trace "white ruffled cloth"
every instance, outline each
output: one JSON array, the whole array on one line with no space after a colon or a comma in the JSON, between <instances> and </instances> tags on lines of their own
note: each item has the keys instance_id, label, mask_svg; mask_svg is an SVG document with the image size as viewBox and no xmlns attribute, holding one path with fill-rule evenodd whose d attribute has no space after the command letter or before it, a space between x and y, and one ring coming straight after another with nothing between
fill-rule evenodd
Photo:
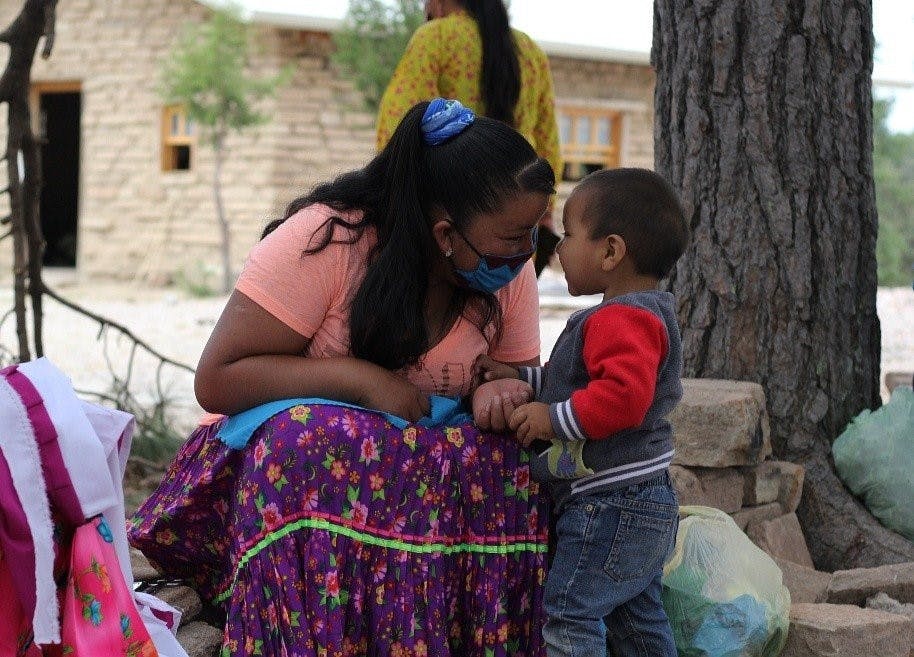
<instances>
[{"instance_id":1,"label":"white ruffled cloth","mask_svg":"<svg viewBox=\"0 0 914 657\"><path fill-rule=\"evenodd\" d=\"M102 514L112 531L116 554L128 589L132 591L134 583L126 534L125 511L122 482L134 430L134 417L126 413L85 402L77 397L68 378L45 357L18 366L18 370L36 389L56 431L60 454L85 519ZM33 619L33 628L36 644L60 643L59 609L53 575L54 555L50 506L36 436L21 396L5 377L0 376L0 448L9 468L11 479L27 521L34 550L35 605ZM174 636L182 616L179 611L148 594L133 593L138 610L161 657L188 657Z\"/></svg>"}]
</instances>

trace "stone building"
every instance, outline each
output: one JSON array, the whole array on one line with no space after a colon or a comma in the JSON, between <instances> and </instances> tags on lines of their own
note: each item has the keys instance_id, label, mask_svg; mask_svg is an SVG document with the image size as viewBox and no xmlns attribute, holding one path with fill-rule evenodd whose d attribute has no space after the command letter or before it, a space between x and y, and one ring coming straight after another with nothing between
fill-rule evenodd
<instances>
[{"instance_id":1,"label":"stone building","mask_svg":"<svg viewBox=\"0 0 914 657\"><path fill-rule=\"evenodd\" d=\"M33 69L32 107L35 130L47 142L43 149L42 224L49 243L45 264L74 268L79 277L103 277L163 283L182 277L191 280L217 271L219 236L211 188L213 152L185 122L181 108L167 107L156 92L161 66L185 26L204 20L210 10L205 2L186 0L69 0L58 5L56 43L50 60L36 59ZM291 64L294 77L262 106L271 122L231 137L224 174L224 195L232 227L232 257L238 267L266 221L280 214L285 204L320 180L363 164L374 152L374 116L364 111L358 93L331 63L333 21L307 15L284 15L256 12L250 18L256 26L258 48L251 67L267 76ZM652 166L652 104L654 77L646 54L543 43L552 67L569 178L600 166ZM0 0L0 24L8 24L21 8L21 0ZM1 270L9 273L10 249L0 249Z\"/></svg>"}]
</instances>

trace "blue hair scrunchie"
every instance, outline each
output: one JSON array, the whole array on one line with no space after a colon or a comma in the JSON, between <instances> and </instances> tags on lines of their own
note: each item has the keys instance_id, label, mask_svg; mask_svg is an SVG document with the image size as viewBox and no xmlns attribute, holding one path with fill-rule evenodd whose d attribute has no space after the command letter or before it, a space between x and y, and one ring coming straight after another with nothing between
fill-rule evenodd
<instances>
[{"instance_id":1,"label":"blue hair scrunchie","mask_svg":"<svg viewBox=\"0 0 914 657\"><path fill-rule=\"evenodd\" d=\"M476 116L474 112L462 105L458 100L437 98L431 101L422 118L421 129L425 142L431 146L435 146L460 133L475 121Z\"/></svg>"}]
</instances>

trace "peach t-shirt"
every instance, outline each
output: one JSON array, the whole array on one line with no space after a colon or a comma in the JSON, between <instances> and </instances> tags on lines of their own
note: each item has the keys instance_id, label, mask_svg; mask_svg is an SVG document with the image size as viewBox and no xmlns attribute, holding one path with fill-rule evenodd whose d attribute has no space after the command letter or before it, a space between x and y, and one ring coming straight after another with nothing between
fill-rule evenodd
<instances>
[{"instance_id":1,"label":"peach t-shirt","mask_svg":"<svg viewBox=\"0 0 914 657\"><path fill-rule=\"evenodd\" d=\"M322 226L331 215L341 215L324 205L312 205L296 213L251 250L236 288L292 329L311 340L307 355L311 357L347 356L350 351L348 321L351 301L362 280L367 254L375 239L373 229L366 229L354 244L332 243L316 254L301 253L323 235ZM472 365L478 355L485 353L502 362L522 362L538 357L540 348L538 295L533 265L530 261L514 280L496 293L502 308L503 322L502 338L491 346L473 323L463 318L457 320L448 334L422 357L417 365L406 370L403 374L426 394L450 396L466 394L469 390ZM352 233L348 228L337 226L334 230L334 239L347 240ZM350 213L342 218L357 220L359 213Z\"/></svg>"}]
</instances>

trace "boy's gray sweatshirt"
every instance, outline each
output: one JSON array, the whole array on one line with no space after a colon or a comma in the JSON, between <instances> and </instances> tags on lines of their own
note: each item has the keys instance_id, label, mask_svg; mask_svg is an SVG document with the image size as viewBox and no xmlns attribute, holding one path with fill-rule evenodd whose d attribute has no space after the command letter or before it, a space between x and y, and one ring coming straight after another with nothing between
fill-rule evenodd
<instances>
[{"instance_id":1,"label":"boy's gray sweatshirt","mask_svg":"<svg viewBox=\"0 0 914 657\"><path fill-rule=\"evenodd\" d=\"M531 468L533 478L546 486L558 509L572 495L618 489L656 477L668 468L673 458L672 430L667 417L682 397L681 373L682 369L681 339L674 306L674 297L667 292L652 290L622 295L573 314L558 339L547 364L539 368L520 367L521 377L533 386L536 400L550 405L550 414L554 432L566 444L552 448L553 468L549 466L550 449L537 448ZM665 333L666 348L659 363L652 399L641 423L606 436L588 436L581 426L591 424L579 415L594 409L579 401L576 409L571 402L572 393L587 387L591 380L585 360L585 349L591 354L602 345L585 344L585 328L592 317L613 305L624 305L647 313L626 313L637 321L639 317L659 333ZM574 478L563 478L556 475L555 459L556 449L568 449L594 473ZM614 336L591 331L589 339L613 340ZM539 441L535 445L546 446Z\"/></svg>"}]
</instances>

